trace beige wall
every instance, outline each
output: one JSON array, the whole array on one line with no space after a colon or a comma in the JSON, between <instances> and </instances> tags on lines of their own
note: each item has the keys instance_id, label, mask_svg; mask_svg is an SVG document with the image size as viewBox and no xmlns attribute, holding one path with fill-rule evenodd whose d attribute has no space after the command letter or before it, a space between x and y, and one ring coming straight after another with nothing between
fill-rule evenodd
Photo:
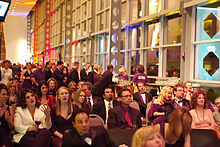
<instances>
[{"instance_id":1,"label":"beige wall","mask_svg":"<svg viewBox=\"0 0 220 147\"><path fill-rule=\"evenodd\" d=\"M4 27L5 42L6 50L6 59L9 59L12 63L17 62L24 64L26 59L28 62L30 58L27 56L29 56L27 52L27 20L25 17L19 16L7 16L3 27Z\"/></svg>"}]
</instances>

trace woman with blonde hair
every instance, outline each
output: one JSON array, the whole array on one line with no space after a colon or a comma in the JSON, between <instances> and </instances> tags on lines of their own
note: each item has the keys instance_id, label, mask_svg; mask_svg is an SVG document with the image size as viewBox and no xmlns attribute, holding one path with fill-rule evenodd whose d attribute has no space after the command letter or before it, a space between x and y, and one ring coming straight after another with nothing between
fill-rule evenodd
<instances>
[{"instance_id":1,"label":"woman with blonde hair","mask_svg":"<svg viewBox=\"0 0 220 147\"><path fill-rule=\"evenodd\" d=\"M68 88L64 87L60 87L57 92L57 99L56 106L52 107L51 112L51 116L52 126L50 130L50 131L53 136L53 146L55 147L59 147L62 145L62 141L63 135L65 130L69 129L73 129L72 122L73 121L72 119L73 109L71 99Z\"/></svg>"},{"instance_id":2,"label":"woman with blonde hair","mask_svg":"<svg viewBox=\"0 0 220 147\"><path fill-rule=\"evenodd\" d=\"M190 138L190 134L192 121L192 117L189 112L186 108L179 108L175 110L168 116L168 123L163 123L159 125L160 124L156 125L160 128L161 133L164 138L166 143L166 147L191 147Z\"/></svg>"},{"instance_id":3,"label":"woman with blonde hair","mask_svg":"<svg viewBox=\"0 0 220 147\"><path fill-rule=\"evenodd\" d=\"M119 72L120 72L118 76L119 76L119 80L128 80L127 70L123 67L122 66L119 70Z\"/></svg>"},{"instance_id":4,"label":"woman with blonde hair","mask_svg":"<svg viewBox=\"0 0 220 147\"><path fill-rule=\"evenodd\" d=\"M94 84L99 80L100 80L101 77L99 73L98 74L99 66L97 64L93 64L95 65L92 65L92 70L93 71L89 72L88 77L89 75L88 81L92 83L93 84Z\"/></svg>"},{"instance_id":5,"label":"woman with blonde hair","mask_svg":"<svg viewBox=\"0 0 220 147\"><path fill-rule=\"evenodd\" d=\"M168 101L172 99L173 92L173 88L169 87L170 86L165 86L161 91L159 94L158 98L154 100L154 102L152 104L150 110L149 108L148 116L149 120L150 120L154 123L152 124L157 124L164 123L166 118L165 113L164 104L167 100Z\"/></svg>"},{"instance_id":6,"label":"woman with blonde hair","mask_svg":"<svg viewBox=\"0 0 220 147\"><path fill-rule=\"evenodd\" d=\"M143 127L137 130L134 135L132 139L132 142L131 147L165 147L165 142L161 134L160 135L160 131L159 127L152 125L151 126Z\"/></svg>"},{"instance_id":7,"label":"woman with blonde hair","mask_svg":"<svg viewBox=\"0 0 220 147\"><path fill-rule=\"evenodd\" d=\"M85 109L88 113L91 113L91 109L89 104L87 102L86 98L86 94L82 89L78 89L75 94L74 96L74 100L73 104L74 110L79 109L77 108L81 108Z\"/></svg>"},{"instance_id":8,"label":"woman with blonde hair","mask_svg":"<svg viewBox=\"0 0 220 147\"><path fill-rule=\"evenodd\" d=\"M17 102L18 87L17 84L12 81L9 81L7 85L9 98L9 105L12 105Z\"/></svg>"}]
</instances>

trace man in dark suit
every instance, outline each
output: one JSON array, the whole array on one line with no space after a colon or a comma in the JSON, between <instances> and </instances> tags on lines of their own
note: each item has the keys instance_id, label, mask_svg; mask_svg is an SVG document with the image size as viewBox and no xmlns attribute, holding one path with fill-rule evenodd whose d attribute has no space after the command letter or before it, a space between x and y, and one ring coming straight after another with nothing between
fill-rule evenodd
<instances>
[{"instance_id":1,"label":"man in dark suit","mask_svg":"<svg viewBox=\"0 0 220 147\"><path fill-rule=\"evenodd\" d=\"M95 83L93 88L92 92L94 96L102 97L103 93L103 89L104 89L109 86L109 85L113 83L112 80L112 75L113 77L112 71L113 73L113 67L112 65L109 65L108 64L107 69L103 74L100 80Z\"/></svg>"},{"instance_id":2,"label":"man in dark suit","mask_svg":"<svg viewBox=\"0 0 220 147\"><path fill-rule=\"evenodd\" d=\"M45 82L47 82L49 78L52 78L52 73L51 69L52 65L50 61L48 61L47 63L46 61L46 66L43 72L45 76Z\"/></svg>"},{"instance_id":3,"label":"man in dark suit","mask_svg":"<svg viewBox=\"0 0 220 147\"><path fill-rule=\"evenodd\" d=\"M75 111L72 117L73 123L72 121L74 129L72 130L67 130L64 132L63 141L62 147L115 147L115 146L114 142L111 141L108 134L104 128L105 127L102 127L90 128L89 122L89 118L88 114L85 110L81 109L79 109Z\"/></svg>"},{"instance_id":4,"label":"man in dark suit","mask_svg":"<svg viewBox=\"0 0 220 147\"><path fill-rule=\"evenodd\" d=\"M64 73L63 75L62 71L64 64L62 61L58 61L57 64L57 68L54 70L53 75L54 78L57 82L57 86L58 88L62 85L64 77Z\"/></svg>"},{"instance_id":5,"label":"man in dark suit","mask_svg":"<svg viewBox=\"0 0 220 147\"><path fill-rule=\"evenodd\" d=\"M189 110L190 110L190 106L189 101L185 99L185 85L184 85L180 83L179 83L175 85L174 88L174 94L175 96L173 100L173 105L175 109L177 109L181 107L183 107Z\"/></svg>"},{"instance_id":6,"label":"man in dark suit","mask_svg":"<svg viewBox=\"0 0 220 147\"><path fill-rule=\"evenodd\" d=\"M71 80L75 82L77 84L79 81L78 69L79 67L79 61L78 63L77 61L73 63L73 67L70 72L70 76Z\"/></svg>"},{"instance_id":7,"label":"man in dark suit","mask_svg":"<svg viewBox=\"0 0 220 147\"><path fill-rule=\"evenodd\" d=\"M138 128L142 127L141 115L139 111L129 106L132 101L132 96L129 89L122 89L119 94L120 99L121 103L121 104L117 106L112 109L109 110L109 115L107 125L108 125L108 129L112 129L117 128L125 129Z\"/></svg>"},{"instance_id":8,"label":"man in dark suit","mask_svg":"<svg viewBox=\"0 0 220 147\"><path fill-rule=\"evenodd\" d=\"M118 101L114 100L113 99L113 92L111 88L110 87L106 87L104 90L103 98L105 99L98 102L93 105L93 113L98 115L105 121L103 122L107 122L108 114L110 108L113 108L120 104Z\"/></svg>"},{"instance_id":9,"label":"man in dark suit","mask_svg":"<svg viewBox=\"0 0 220 147\"><path fill-rule=\"evenodd\" d=\"M84 82L88 81L88 70L90 67L90 63L86 63L83 68L82 70L81 68L80 75L81 81L85 81Z\"/></svg>"},{"instance_id":10,"label":"man in dark suit","mask_svg":"<svg viewBox=\"0 0 220 147\"><path fill-rule=\"evenodd\" d=\"M100 101L100 99L96 97L93 96L91 92L92 90L92 84L89 82L84 82L82 86L82 90L85 92L87 100L87 102L91 109L93 108L93 105L99 101ZM92 113L92 110L91 111Z\"/></svg>"},{"instance_id":11,"label":"man in dark suit","mask_svg":"<svg viewBox=\"0 0 220 147\"><path fill-rule=\"evenodd\" d=\"M138 82L137 84L138 90L139 91L133 94L133 98L139 105L140 111L142 116L145 117L146 117L146 113L147 105L152 99L152 95L150 93L146 92L146 87L145 87L143 82Z\"/></svg>"}]
</instances>

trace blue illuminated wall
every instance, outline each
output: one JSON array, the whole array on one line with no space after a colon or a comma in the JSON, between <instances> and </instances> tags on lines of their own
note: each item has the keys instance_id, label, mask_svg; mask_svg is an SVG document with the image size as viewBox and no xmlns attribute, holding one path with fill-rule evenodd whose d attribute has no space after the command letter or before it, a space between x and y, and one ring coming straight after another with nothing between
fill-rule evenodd
<instances>
[{"instance_id":1,"label":"blue illuminated wall","mask_svg":"<svg viewBox=\"0 0 220 147\"><path fill-rule=\"evenodd\" d=\"M220 80L220 69L218 69L211 77L208 73L203 67L203 60L209 52L213 52L220 60L220 42L216 42L214 43L207 43L197 44L195 47L195 79L202 80ZM219 39L220 37L220 31L215 34L212 38L204 31L203 26L203 22L212 12L216 17L219 21L220 19L220 10L215 8L204 8L198 7L197 10L196 32L196 41L201 41L215 39Z\"/></svg>"}]
</instances>

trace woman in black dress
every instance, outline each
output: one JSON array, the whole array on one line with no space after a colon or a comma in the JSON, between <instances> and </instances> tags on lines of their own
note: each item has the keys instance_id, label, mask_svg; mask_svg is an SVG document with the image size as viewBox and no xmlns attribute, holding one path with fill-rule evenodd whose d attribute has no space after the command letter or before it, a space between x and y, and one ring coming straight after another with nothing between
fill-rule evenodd
<instances>
[{"instance_id":1,"label":"woman in black dress","mask_svg":"<svg viewBox=\"0 0 220 147\"><path fill-rule=\"evenodd\" d=\"M21 75L21 80L23 80L23 83L22 88L25 89L32 89L32 82L30 77L32 73L32 66L30 62L26 63L26 68L28 69L24 70L23 71Z\"/></svg>"},{"instance_id":2,"label":"woman in black dress","mask_svg":"<svg viewBox=\"0 0 220 147\"><path fill-rule=\"evenodd\" d=\"M73 121L71 115L72 117L73 109L71 99L68 88L67 88L63 86L58 89L58 92L56 106L52 107L51 112L51 114L52 126L50 130L51 134L53 134L53 146L56 147L61 147L62 143L63 134L65 130L72 129L73 129L72 122Z\"/></svg>"}]
</instances>

